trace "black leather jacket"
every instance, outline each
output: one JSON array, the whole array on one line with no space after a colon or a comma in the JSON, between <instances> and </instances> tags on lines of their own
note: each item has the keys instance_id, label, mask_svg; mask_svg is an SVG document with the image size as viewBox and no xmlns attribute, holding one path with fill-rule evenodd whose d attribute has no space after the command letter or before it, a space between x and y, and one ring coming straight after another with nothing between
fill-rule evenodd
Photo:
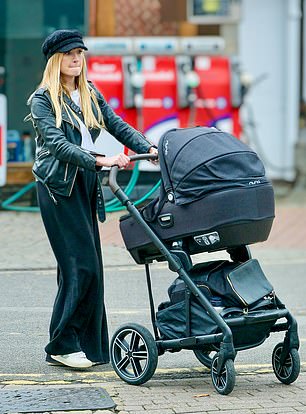
<instances>
[{"instance_id":1,"label":"black leather jacket","mask_svg":"<svg viewBox=\"0 0 306 414\"><path fill-rule=\"evenodd\" d=\"M49 93L46 89L40 88L33 95L30 101L31 115L34 128L36 132L36 153L33 168L33 173L36 179L44 184L48 190L50 195L55 203L57 203L56 194L64 196L70 196L73 188L78 169L83 168L93 171L97 171L95 157L81 147L82 138L78 123L74 117L69 118L64 109L62 112L62 123L59 129L56 126L55 113L54 113ZM102 113L106 129L124 145L137 153L146 153L152 145L142 134L123 121L120 117L116 115L99 91L89 82L91 88L95 90L97 97L98 103ZM83 116L81 110L69 97L65 95L64 100L77 115L84 122ZM93 140L96 140L101 130L93 128L89 130ZM101 188L98 188L99 192L100 206L100 212L99 217L104 216L104 203L101 202ZM96 109L92 102L92 109L97 117ZM99 180L99 187L101 187L101 181ZM103 203L103 213L101 209Z\"/></svg>"}]
</instances>

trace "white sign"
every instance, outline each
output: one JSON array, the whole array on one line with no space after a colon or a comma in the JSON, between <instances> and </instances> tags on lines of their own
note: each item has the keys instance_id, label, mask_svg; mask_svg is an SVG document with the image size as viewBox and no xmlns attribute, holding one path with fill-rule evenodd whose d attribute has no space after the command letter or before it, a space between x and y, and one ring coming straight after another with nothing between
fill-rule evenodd
<instances>
[{"instance_id":1,"label":"white sign","mask_svg":"<svg viewBox=\"0 0 306 414\"><path fill-rule=\"evenodd\" d=\"M7 132L7 103L6 98L4 95L0 94L0 186L4 186L6 182L6 168L7 148L6 140Z\"/></svg>"}]
</instances>

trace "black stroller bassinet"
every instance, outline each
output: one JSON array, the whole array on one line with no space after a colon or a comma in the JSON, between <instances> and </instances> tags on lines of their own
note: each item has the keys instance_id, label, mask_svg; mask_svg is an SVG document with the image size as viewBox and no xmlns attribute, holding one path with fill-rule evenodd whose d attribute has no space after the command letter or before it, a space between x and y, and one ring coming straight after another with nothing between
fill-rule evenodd
<instances>
[{"instance_id":1,"label":"black stroller bassinet","mask_svg":"<svg viewBox=\"0 0 306 414\"><path fill-rule=\"evenodd\" d=\"M231 393L235 383L234 361L237 351L258 346L273 332L286 331L285 340L275 346L272 356L273 369L278 379L285 384L292 383L298 377L300 366L298 351L299 345L296 321L277 297L256 260L252 259L247 245L266 240L270 232L274 216L274 201L273 188L265 176L264 166L254 151L231 135L212 128L199 127L187 129L173 129L164 134L159 143L159 153L161 173L161 188L159 197L139 211L116 182L117 166L111 169L109 182L113 192L131 214L120 219L120 229L126 246L137 263L145 265L151 315L154 336L143 326L133 323L123 325L113 334L110 352L112 365L120 378L130 384L138 385L148 381L153 375L157 365L158 356L167 351L175 352L184 349L192 350L201 363L210 368L213 385L220 394ZM149 264L154 260L166 260L171 271L176 272L178 277L169 289L169 300L160 305L157 314L154 307ZM192 264L191 255L202 252L209 252L227 249L232 261L210 262ZM221 298L225 309L219 314L214 305ZM130 157L134 159L151 159L150 154ZM283 317L286 321L278 324Z\"/></svg>"},{"instance_id":2,"label":"black stroller bassinet","mask_svg":"<svg viewBox=\"0 0 306 414\"><path fill-rule=\"evenodd\" d=\"M274 216L274 199L273 188L265 176L264 166L254 151L231 135L213 128L198 127L187 129L172 129L162 136L159 143L159 154L162 183L159 197L146 206L142 211L142 215L159 237L169 246L175 241L180 240L189 254L219 250L265 241L269 235ZM136 262L140 264L154 260L164 260L164 257L144 232L141 225L131 216L121 217L120 228L125 244Z\"/></svg>"}]
</instances>

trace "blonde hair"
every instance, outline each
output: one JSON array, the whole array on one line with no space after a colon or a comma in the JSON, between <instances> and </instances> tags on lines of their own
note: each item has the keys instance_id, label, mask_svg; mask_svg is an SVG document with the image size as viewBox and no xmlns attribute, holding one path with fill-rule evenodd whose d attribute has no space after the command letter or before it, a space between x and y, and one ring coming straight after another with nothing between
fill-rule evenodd
<instances>
[{"instance_id":1,"label":"blonde hair","mask_svg":"<svg viewBox=\"0 0 306 414\"><path fill-rule=\"evenodd\" d=\"M75 112L71 110L64 100L64 94L70 96L69 92L61 82L60 71L61 64L63 57L63 53L55 53L48 61L45 68L41 82L39 87L44 87L49 91L56 119L56 126L60 127L62 120L62 108L66 110L67 113L72 123L71 114L79 121L79 119ZM76 85L79 90L83 114L84 118L84 122L87 128L99 128L104 127L104 123L95 92L89 85L86 78L86 62L84 54L83 56L82 69L80 75L76 79ZM91 99L92 99L98 114L98 118L96 118L93 112L91 104Z\"/></svg>"}]
</instances>

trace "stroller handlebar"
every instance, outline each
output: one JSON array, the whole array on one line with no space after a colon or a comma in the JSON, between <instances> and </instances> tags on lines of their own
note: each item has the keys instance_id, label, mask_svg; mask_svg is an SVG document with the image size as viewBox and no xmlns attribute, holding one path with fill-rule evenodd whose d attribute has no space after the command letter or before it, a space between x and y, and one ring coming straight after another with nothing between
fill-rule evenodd
<instances>
[{"instance_id":1,"label":"stroller handlebar","mask_svg":"<svg viewBox=\"0 0 306 414\"><path fill-rule=\"evenodd\" d=\"M136 154L129 157L131 162L133 161L142 160L156 160L158 159L158 155L154 154L145 153L143 154Z\"/></svg>"},{"instance_id":2,"label":"stroller handlebar","mask_svg":"<svg viewBox=\"0 0 306 414\"><path fill-rule=\"evenodd\" d=\"M111 167L109 175L109 185L111 189L111 191L115 194L120 188L120 187L117 182L117 176L119 169L120 168L116 165L115 165ZM146 154L136 154L129 157L131 162L133 161L146 160L156 160L158 159L158 155L145 153Z\"/></svg>"}]
</instances>

